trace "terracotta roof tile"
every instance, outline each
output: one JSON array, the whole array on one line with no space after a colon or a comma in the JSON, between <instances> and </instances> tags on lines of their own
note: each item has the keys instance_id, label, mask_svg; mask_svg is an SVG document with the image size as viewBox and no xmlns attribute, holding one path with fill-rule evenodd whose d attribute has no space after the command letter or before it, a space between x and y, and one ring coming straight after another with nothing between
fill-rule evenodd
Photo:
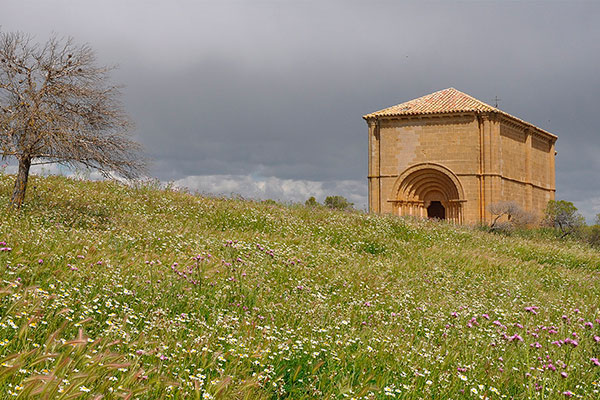
<instances>
[{"instance_id":1,"label":"terracotta roof tile","mask_svg":"<svg viewBox=\"0 0 600 400\"><path fill-rule=\"evenodd\" d=\"M499 110L453 88L449 88L397 105L366 115L365 118L371 117L422 114L444 113L463 112L486 111L499 111Z\"/></svg>"},{"instance_id":2,"label":"terracotta roof tile","mask_svg":"<svg viewBox=\"0 0 600 400\"><path fill-rule=\"evenodd\" d=\"M408 115L439 114L467 112L484 113L497 113L518 121L534 128L556 138L556 136L539 128L532 124L511 115L495 107L493 107L466 94L454 88L449 88L434 93L365 115L363 119Z\"/></svg>"}]
</instances>

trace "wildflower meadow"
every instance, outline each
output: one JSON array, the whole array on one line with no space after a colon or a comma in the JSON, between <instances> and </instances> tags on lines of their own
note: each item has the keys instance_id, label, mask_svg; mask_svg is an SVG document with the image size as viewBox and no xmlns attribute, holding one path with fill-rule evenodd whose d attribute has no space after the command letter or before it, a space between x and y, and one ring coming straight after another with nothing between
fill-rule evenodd
<instances>
[{"instance_id":1,"label":"wildflower meadow","mask_svg":"<svg viewBox=\"0 0 600 400\"><path fill-rule=\"evenodd\" d=\"M149 183L130 186L111 181L95 182L57 177L32 177L27 200L20 214L7 209L14 177L0 174L0 398L83 399L525 399L600 398L600 252L579 242L540 237L504 236L438 222L328 210L324 208L194 195Z\"/></svg>"}]
</instances>

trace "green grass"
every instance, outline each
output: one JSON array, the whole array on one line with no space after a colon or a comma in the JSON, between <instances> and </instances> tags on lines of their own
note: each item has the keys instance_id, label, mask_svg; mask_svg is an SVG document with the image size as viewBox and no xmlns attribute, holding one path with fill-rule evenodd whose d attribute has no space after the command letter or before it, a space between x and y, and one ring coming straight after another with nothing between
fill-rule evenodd
<instances>
[{"instance_id":1,"label":"green grass","mask_svg":"<svg viewBox=\"0 0 600 400\"><path fill-rule=\"evenodd\" d=\"M201 197L148 185L129 187L113 182L78 181L60 177L32 177L25 206L19 214L7 210L13 177L0 174L0 240L0 274L0 398L8 398L143 398L326 399L359 398L448 399L468 398L547 399L568 397L599 398L600 367L591 359L600 358L600 252L575 241L559 241L550 237L501 236L447 224L261 202Z\"/></svg>"}]
</instances>

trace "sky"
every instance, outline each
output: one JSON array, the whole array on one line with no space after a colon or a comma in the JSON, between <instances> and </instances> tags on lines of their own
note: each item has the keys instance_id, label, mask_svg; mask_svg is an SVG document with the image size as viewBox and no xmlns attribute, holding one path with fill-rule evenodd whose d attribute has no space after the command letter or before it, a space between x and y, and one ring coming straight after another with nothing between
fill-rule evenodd
<instances>
[{"instance_id":1,"label":"sky","mask_svg":"<svg viewBox=\"0 0 600 400\"><path fill-rule=\"evenodd\" d=\"M367 127L362 115L452 86L491 105L498 96L499 108L559 136L556 163L557 199L571 200L590 223L600 210L600 130L597 125L600 97L600 2L553 1L533 2L488 1L478 2L327 1L309 1L59 0L0 0L0 30L29 32L42 43L53 33L91 46L96 51L99 64L119 66L112 74L113 83L124 84L123 101L136 126L134 134L152 161L150 176L200 192L301 202L314 195L320 202L328 195L344 195L360 209L367 209Z\"/></svg>"}]
</instances>

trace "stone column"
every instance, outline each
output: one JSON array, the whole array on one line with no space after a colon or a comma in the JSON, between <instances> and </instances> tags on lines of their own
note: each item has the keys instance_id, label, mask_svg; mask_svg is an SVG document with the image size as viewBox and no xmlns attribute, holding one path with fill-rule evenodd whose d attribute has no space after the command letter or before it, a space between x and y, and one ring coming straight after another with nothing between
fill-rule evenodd
<instances>
[{"instance_id":1,"label":"stone column","mask_svg":"<svg viewBox=\"0 0 600 400\"><path fill-rule=\"evenodd\" d=\"M371 121L367 121L368 125L368 185L368 206L369 212L373 212L373 201L372 197L373 183L373 163L372 159L373 155L373 125Z\"/></svg>"},{"instance_id":2,"label":"stone column","mask_svg":"<svg viewBox=\"0 0 600 400\"><path fill-rule=\"evenodd\" d=\"M486 127L488 120L487 116L483 115L479 115L477 118L478 123L479 139L479 152L478 159L479 163L478 168L478 215L478 219L480 223L484 221L485 188L485 139L484 141Z\"/></svg>"},{"instance_id":3,"label":"stone column","mask_svg":"<svg viewBox=\"0 0 600 400\"><path fill-rule=\"evenodd\" d=\"M368 120L369 134L369 145L368 186L368 192L369 212L381 213L380 184L379 162L380 156L380 148L379 144L380 140L378 121L375 119Z\"/></svg>"},{"instance_id":4,"label":"stone column","mask_svg":"<svg viewBox=\"0 0 600 400\"><path fill-rule=\"evenodd\" d=\"M447 215L447 219L453 223L458 224L462 223L461 222L461 205L462 203L458 200L449 200L448 202Z\"/></svg>"},{"instance_id":5,"label":"stone column","mask_svg":"<svg viewBox=\"0 0 600 400\"><path fill-rule=\"evenodd\" d=\"M555 192L556 188L555 177L555 157L557 153L556 154L555 146L555 142L552 142L550 148L550 155L549 153L550 161L550 182L552 191L550 195L550 199L553 200L555 199Z\"/></svg>"},{"instance_id":6,"label":"stone column","mask_svg":"<svg viewBox=\"0 0 600 400\"><path fill-rule=\"evenodd\" d=\"M491 162L492 158L491 152L492 140L491 141L492 133L492 129L489 115L482 115L481 140L481 154L480 152L481 160L481 191L480 206L481 222L488 222L488 212L487 208L490 195L491 197L491 180L489 175L492 171L492 166Z\"/></svg>"},{"instance_id":7,"label":"stone column","mask_svg":"<svg viewBox=\"0 0 600 400\"><path fill-rule=\"evenodd\" d=\"M489 140L488 155L489 159L486 173L489 175L486 178L488 186L486 194L486 201L484 213L486 222L491 222L491 216L488 209L491 204L503 200L501 194L502 176L501 164L500 123L498 116L495 114L491 114L489 121Z\"/></svg>"},{"instance_id":8,"label":"stone column","mask_svg":"<svg viewBox=\"0 0 600 400\"><path fill-rule=\"evenodd\" d=\"M380 125L378 120L376 120L375 133L375 140L376 148L375 150L377 155L376 160L376 168L375 172L377 176L376 180L377 194L377 212L380 213L382 212L382 205L381 182L381 142Z\"/></svg>"},{"instance_id":9,"label":"stone column","mask_svg":"<svg viewBox=\"0 0 600 400\"><path fill-rule=\"evenodd\" d=\"M525 143L526 167L526 195L525 202L526 200L525 208L527 211L531 211L533 206L533 197L532 174L532 159L531 155L532 151L532 133L530 129L525 130L526 139Z\"/></svg>"}]
</instances>

